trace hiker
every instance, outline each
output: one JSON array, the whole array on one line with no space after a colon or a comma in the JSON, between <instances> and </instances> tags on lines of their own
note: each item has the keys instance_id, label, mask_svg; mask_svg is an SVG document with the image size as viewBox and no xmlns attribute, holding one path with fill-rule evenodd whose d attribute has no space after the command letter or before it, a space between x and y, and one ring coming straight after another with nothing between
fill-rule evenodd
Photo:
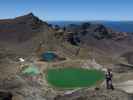
<instances>
[{"instance_id":1,"label":"hiker","mask_svg":"<svg viewBox=\"0 0 133 100\"><path fill-rule=\"evenodd\" d=\"M113 75L111 69L107 69L106 76L106 83L107 89L112 89L113 91L114 88L112 83L112 79Z\"/></svg>"}]
</instances>

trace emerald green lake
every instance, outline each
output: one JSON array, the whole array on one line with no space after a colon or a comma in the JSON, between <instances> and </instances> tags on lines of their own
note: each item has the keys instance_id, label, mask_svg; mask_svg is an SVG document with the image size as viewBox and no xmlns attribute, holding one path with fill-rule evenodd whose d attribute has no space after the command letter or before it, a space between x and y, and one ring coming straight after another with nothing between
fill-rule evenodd
<instances>
[{"instance_id":1,"label":"emerald green lake","mask_svg":"<svg viewBox=\"0 0 133 100\"><path fill-rule=\"evenodd\" d=\"M104 79L104 73L101 71L92 69L92 70L83 69L79 68L63 68L61 69L50 69L47 71L47 75L46 80L47 78L48 83L55 87L64 88L72 88L87 87L94 86L100 82L102 82Z\"/></svg>"}]
</instances>

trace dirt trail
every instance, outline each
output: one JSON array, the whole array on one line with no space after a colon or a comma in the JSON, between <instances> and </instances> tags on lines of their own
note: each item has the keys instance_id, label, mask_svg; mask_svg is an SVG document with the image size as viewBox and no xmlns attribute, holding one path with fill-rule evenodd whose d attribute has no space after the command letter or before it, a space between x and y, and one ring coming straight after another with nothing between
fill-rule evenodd
<instances>
[{"instance_id":1,"label":"dirt trail","mask_svg":"<svg viewBox=\"0 0 133 100\"><path fill-rule=\"evenodd\" d=\"M128 93L132 94L133 92L133 80L130 80L120 83L115 84L115 87L118 89L125 91L127 93Z\"/></svg>"}]
</instances>

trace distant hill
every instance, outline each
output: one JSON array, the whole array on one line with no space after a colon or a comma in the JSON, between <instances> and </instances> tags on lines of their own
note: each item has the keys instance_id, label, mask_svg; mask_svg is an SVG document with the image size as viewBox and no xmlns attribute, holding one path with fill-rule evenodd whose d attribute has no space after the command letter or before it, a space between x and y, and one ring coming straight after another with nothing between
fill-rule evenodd
<instances>
[{"instance_id":1,"label":"distant hill","mask_svg":"<svg viewBox=\"0 0 133 100\"><path fill-rule=\"evenodd\" d=\"M133 21L91 21L89 22L96 23L97 23L105 25L107 27L111 28L113 30L121 32L133 32ZM63 26L67 26L69 24L78 24L78 25L85 22L80 21L49 21L50 24Z\"/></svg>"},{"instance_id":2,"label":"distant hill","mask_svg":"<svg viewBox=\"0 0 133 100\"><path fill-rule=\"evenodd\" d=\"M48 25L46 22L44 22L37 17L35 16L31 13L28 14L23 16L17 17L13 19L10 19L0 20L0 39L1 41L14 42L14 43L17 42L24 42L30 39L31 38L32 38L36 35L37 35L36 33L44 31L43 28L46 27L47 27L45 30L45 32L47 28L48 31Z\"/></svg>"},{"instance_id":3,"label":"distant hill","mask_svg":"<svg viewBox=\"0 0 133 100\"><path fill-rule=\"evenodd\" d=\"M87 55L87 54L91 56L93 58L97 58L106 62L107 58L105 57L111 57L119 58L120 56L129 52L132 52L133 50L132 43L133 45L133 35L128 32L121 32L117 31L105 26L105 25L97 23L98 22L86 22L82 23L78 23L65 25L66 26L60 29L64 29L64 33L62 30L56 33L61 35L57 37L60 38L64 38L61 40L66 41L72 45L75 46L86 49L87 50L86 52L82 51L79 53L81 54L85 53L86 55L83 55L87 57ZM71 50L73 48L67 48ZM92 52L89 54L87 53ZM77 53L72 53L75 54Z\"/></svg>"},{"instance_id":4,"label":"distant hill","mask_svg":"<svg viewBox=\"0 0 133 100\"><path fill-rule=\"evenodd\" d=\"M108 22L104 21L106 22L101 22L106 26L112 28L114 30L122 32L133 32L133 21L117 21L119 22L115 21L117 22L113 21L106 21Z\"/></svg>"}]
</instances>

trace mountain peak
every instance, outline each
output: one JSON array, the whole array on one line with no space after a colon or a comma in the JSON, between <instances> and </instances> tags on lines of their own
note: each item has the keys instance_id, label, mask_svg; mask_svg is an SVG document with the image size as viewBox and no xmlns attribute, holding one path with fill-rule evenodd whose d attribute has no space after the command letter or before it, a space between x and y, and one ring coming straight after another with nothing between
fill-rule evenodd
<instances>
[{"instance_id":1,"label":"mountain peak","mask_svg":"<svg viewBox=\"0 0 133 100\"><path fill-rule=\"evenodd\" d=\"M35 15L31 12L26 15L33 16Z\"/></svg>"},{"instance_id":2,"label":"mountain peak","mask_svg":"<svg viewBox=\"0 0 133 100\"><path fill-rule=\"evenodd\" d=\"M34 15L35 14L31 12L23 16L25 17L36 18L38 17Z\"/></svg>"},{"instance_id":3,"label":"mountain peak","mask_svg":"<svg viewBox=\"0 0 133 100\"><path fill-rule=\"evenodd\" d=\"M39 17L37 17L31 12L27 14L22 16L17 17L14 19L26 19L24 20L29 19L37 19Z\"/></svg>"}]
</instances>

